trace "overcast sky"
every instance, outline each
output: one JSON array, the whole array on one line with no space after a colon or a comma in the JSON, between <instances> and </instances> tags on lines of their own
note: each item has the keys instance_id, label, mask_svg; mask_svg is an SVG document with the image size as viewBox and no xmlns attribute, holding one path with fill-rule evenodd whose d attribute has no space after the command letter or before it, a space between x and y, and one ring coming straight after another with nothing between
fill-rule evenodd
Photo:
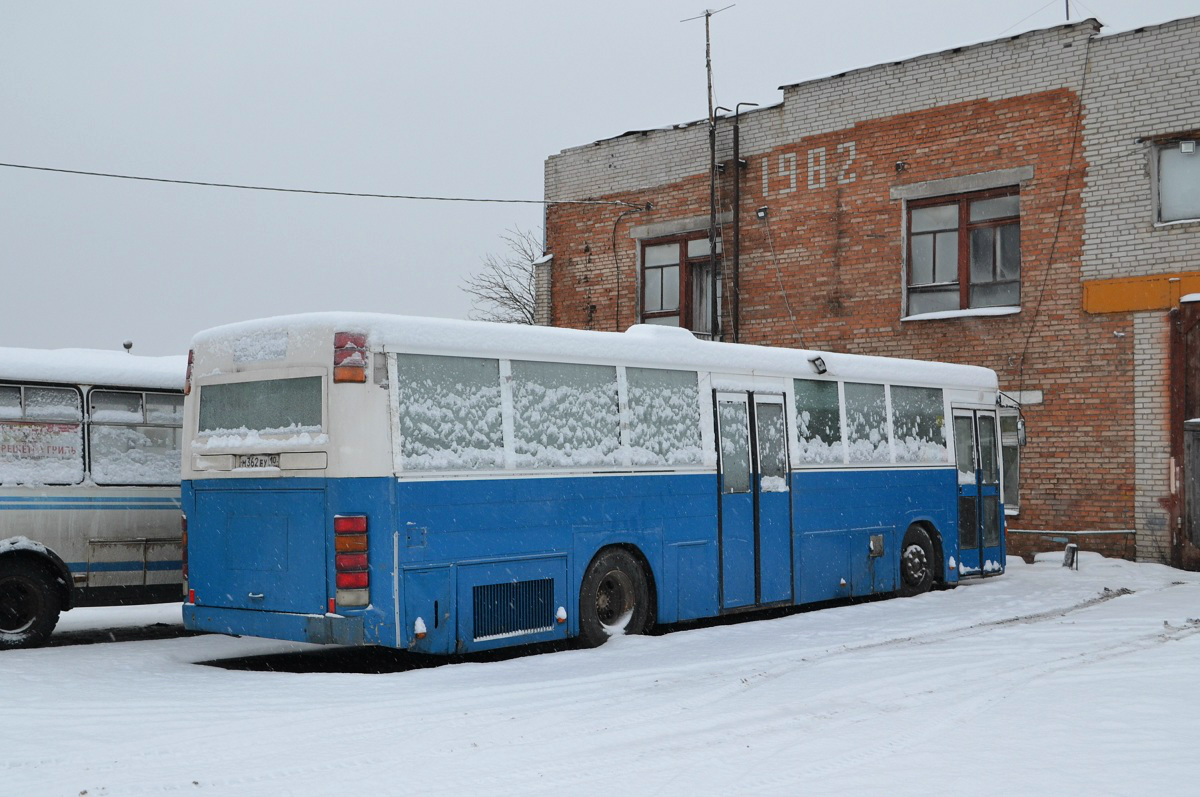
<instances>
[{"instance_id":1,"label":"overcast sky","mask_svg":"<svg viewBox=\"0 0 1200 797\"><path fill-rule=\"evenodd\" d=\"M430 2L0 2L0 162L168 178L338 191L541 200L546 155L624 132L698 119L706 114L703 21L680 22L705 10L700 0L470 3ZM315 310L360 310L466 318L471 306L460 285L512 226L540 230L541 206L340 198L157 184L0 168L0 346L117 348L129 338L141 354L183 354L196 330L249 318ZM919 0L846 3L740 0L713 19L713 60L718 104L779 102L784 84L1062 23L1063 0ZM1200 0L1071 0L1072 20L1095 16L1112 32L1200 14Z\"/></svg>"}]
</instances>

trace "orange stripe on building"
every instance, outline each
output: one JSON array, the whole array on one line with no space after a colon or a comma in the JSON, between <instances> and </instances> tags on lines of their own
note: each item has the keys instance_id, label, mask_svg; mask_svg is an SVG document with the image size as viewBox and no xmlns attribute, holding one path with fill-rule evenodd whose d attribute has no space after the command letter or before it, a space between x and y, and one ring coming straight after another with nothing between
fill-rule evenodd
<instances>
[{"instance_id":1,"label":"orange stripe on building","mask_svg":"<svg viewBox=\"0 0 1200 797\"><path fill-rule=\"evenodd\" d=\"M1162 310L1167 310L1178 306L1180 297L1192 293L1200 293L1200 272L1184 272L1149 276L1085 281L1083 285L1083 309L1089 313L1105 313Z\"/></svg>"}]
</instances>

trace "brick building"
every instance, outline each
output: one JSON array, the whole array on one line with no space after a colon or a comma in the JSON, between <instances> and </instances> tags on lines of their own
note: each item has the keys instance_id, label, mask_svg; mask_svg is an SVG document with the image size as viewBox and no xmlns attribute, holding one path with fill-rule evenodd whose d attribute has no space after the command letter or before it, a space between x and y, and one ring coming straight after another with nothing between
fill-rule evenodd
<instances>
[{"instance_id":1,"label":"brick building","mask_svg":"<svg viewBox=\"0 0 1200 797\"><path fill-rule=\"evenodd\" d=\"M737 116L740 168L734 168L734 117L716 123L719 338L743 342L978 364L997 370L1002 389L1020 403L1030 437L1015 468L1015 414L1007 419L1009 550L1023 553L1060 547L1064 536L1111 555L1200 566L1200 524L1190 528L1181 496L1200 479L1200 444L1192 447L1185 421L1200 417L1200 305L1187 300L1200 291L1200 151L1200 107L1194 88L1200 75L1200 16L1107 37L1093 19L784 87L782 103ZM641 131L565 150L545 162L545 196L550 203L591 198L630 205L549 204L546 219L547 262L540 266L539 320L561 326L617 331L637 322L677 324L711 333L709 127L705 122Z\"/></svg>"}]
</instances>

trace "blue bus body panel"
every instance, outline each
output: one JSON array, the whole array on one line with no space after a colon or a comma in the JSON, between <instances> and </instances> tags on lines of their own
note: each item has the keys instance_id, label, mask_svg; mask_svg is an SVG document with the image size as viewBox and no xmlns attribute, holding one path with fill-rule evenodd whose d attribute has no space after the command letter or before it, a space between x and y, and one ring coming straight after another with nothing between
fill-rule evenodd
<instances>
[{"instance_id":1,"label":"blue bus body panel","mask_svg":"<svg viewBox=\"0 0 1200 797\"><path fill-rule=\"evenodd\" d=\"M184 505L189 517L191 583L198 604L184 607L187 628L309 641L355 640L434 653L465 651L565 638L578 632L578 595L583 573L599 548L625 544L640 553L652 573L658 622L669 623L720 614L721 569L717 532L717 478L715 474L639 474L481 479L399 480L392 478L336 479L216 479L184 484ZM781 594L799 603L895 590L900 542L907 524L923 520L941 532L945 561L955 555L956 491L953 468L800 472L790 474L791 493L762 493L765 499L791 501L791 536L770 533L761 541L763 603ZM336 617L323 614L335 591L332 520L337 514L366 514L368 521L371 604L365 608L338 607ZM278 580L291 603L283 610L253 612L248 593L271 577ZM288 518L286 545L277 520L265 523L258 539L246 517ZM753 604L753 553L736 575L743 587L748 577ZM883 535L884 556L870 557L871 536ZM270 560L268 548L288 557L286 565ZM792 567L769 567L781 556L790 556ZM239 546L257 547L239 561ZM777 573L788 573L791 584L778 584ZM957 574L944 567L943 578L956 582ZM558 608L565 609L566 622L558 622Z\"/></svg>"}]
</instances>

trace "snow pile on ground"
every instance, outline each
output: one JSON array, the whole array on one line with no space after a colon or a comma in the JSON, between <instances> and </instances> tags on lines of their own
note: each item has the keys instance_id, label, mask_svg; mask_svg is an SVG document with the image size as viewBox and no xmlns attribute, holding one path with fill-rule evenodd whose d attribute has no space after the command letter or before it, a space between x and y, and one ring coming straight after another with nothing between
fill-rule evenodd
<instances>
[{"instance_id":1,"label":"snow pile on ground","mask_svg":"<svg viewBox=\"0 0 1200 797\"><path fill-rule=\"evenodd\" d=\"M1200 575L1083 554L1080 571L1065 570L1054 555L1029 566L1012 559L1007 575L916 598L844 605L777 618L681 630L661 636L618 638L603 647L373 674L234 671L197 664L210 659L311 649L290 643L210 636L13 651L0 655L0 795L200 794L222 795L467 794L963 794L1193 794L1196 790L1194 748L1200 733ZM177 607L76 610L64 616L61 633L121 622L122 612L174 620Z\"/></svg>"}]
</instances>

